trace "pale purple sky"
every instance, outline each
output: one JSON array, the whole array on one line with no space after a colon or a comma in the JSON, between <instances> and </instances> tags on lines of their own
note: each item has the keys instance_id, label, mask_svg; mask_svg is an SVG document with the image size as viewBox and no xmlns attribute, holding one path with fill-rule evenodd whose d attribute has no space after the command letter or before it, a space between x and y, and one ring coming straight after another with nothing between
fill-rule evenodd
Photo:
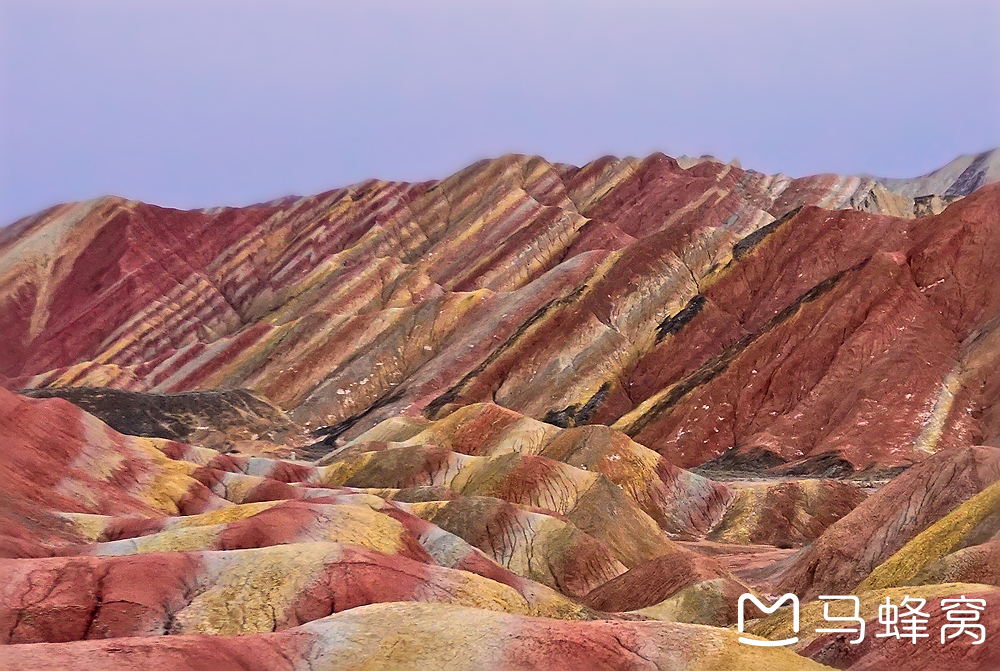
<instances>
[{"instance_id":1,"label":"pale purple sky","mask_svg":"<svg viewBox=\"0 0 1000 671\"><path fill-rule=\"evenodd\" d=\"M958 156L1000 145L1000 3L995 0L712 0L656 2L367 0L336 2L284 0L0 0L0 226L55 203L112 193L174 207L248 204L292 193L313 193L372 177L415 180L443 177L480 158L517 150L579 165L603 154L645 155L653 151L740 159L746 168L797 175L829 171L915 177Z\"/></svg>"}]
</instances>

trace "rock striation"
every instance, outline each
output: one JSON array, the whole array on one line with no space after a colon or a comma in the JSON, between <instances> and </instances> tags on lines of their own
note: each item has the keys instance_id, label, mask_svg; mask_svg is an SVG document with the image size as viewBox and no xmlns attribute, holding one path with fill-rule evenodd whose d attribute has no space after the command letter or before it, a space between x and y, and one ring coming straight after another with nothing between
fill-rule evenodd
<instances>
[{"instance_id":1,"label":"rock striation","mask_svg":"<svg viewBox=\"0 0 1000 671\"><path fill-rule=\"evenodd\" d=\"M1000 150L995 150L961 156L945 166L921 177L909 179L879 179L878 181L894 192L917 199L923 198L928 200L936 196L943 202L963 197L982 186L1000 180Z\"/></svg>"},{"instance_id":2,"label":"rock striation","mask_svg":"<svg viewBox=\"0 0 1000 671\"><path fill-rule=\"evenodd\" d=\"M1000 613L1000 393L999 188L996 153L987 151L915 180L767 175L710 159L601 158L580 168L516 154L477 163L443 180L412 184L372 180L334 191L240 208L177 211L111 197L50 208L0 231L0 595L0 669L92 668L333 669L452 668L765 669L997 668L996 612L985 617L986 645L847 644L842 636L805 632L793 650L738 643L739 597L795 593L810 627L822 621L821 594L854 594L871 614L886 597L981 598ZM790 622L784 609L748 624L748 635L778 639ZM938 607L930 624L948 622Z\"/></svg>"},{"instance_id":3,"label":"rock striation","mask_svg":"<svg viewBox=\"0 0 1000 671\"><path fill-rule=\"evenodd\" d=\"M373 181L309 198L292 198L247 208L182 212L111 198L53 208L7 228L0 243L0 296L7 347L0 355L0 372L8 388L103 387L153 394L244 388L332 447L396 416L440 418L463 406L488 401L558 427L610 424L678 466L764 464L794 473L831 473L904 467L940 447L982 438L995 428L962 409L989 376L996 297L988 278L996 243L996 188L986 185L935 217L914 219L913 201L868 178L769 176L708 160L684 167L662 154L640 160L604 158L579 168L511 155L478 163L441 182L402 184Z\"/></svg>"}]
</instances>

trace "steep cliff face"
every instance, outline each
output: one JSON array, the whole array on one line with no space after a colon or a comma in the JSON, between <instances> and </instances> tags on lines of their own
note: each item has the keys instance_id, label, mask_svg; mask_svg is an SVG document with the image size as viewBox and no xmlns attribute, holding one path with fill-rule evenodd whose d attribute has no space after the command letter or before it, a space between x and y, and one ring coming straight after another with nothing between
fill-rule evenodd
<instances>
[{"instance_id":1,"label":"steep cliff face","mask_svg":"<svg viewBox=\"0 0 1000 671\"><path fill-rule=\"evenodd\" d=\"M915 180L770 176L707 159L603 158L580 168L515 154L480 162L442 181L411 184L372 181L314 196L245 207L181 212L111 197L52 208L0 232L0 561L0 669L137 666L216 668L584 668L595 659L609 668L745 669L915 668L912 650L899 645L851 647L836 637L804 634L794 651L746 647L732 633L741 593L799 595L806 620L819 622L817 595L855 591L867 609L907 589L933 602L932 621L944 623L939 599L965 595L999 605L997 504L1000 444L1000 185L994 185L996 154L987 152ZM978 671L997 661L996 626L984 645L934 649L933 664ZM788 614L778 613L754 623L754 634L779 638Z\"/></svg>"}]
</instances>

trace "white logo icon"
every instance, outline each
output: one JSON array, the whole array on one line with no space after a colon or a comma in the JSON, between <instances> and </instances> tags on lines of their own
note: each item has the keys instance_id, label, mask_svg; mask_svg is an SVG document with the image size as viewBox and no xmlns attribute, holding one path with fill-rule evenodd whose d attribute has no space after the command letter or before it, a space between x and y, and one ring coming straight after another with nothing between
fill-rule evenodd
<instances>
[{"instance_id":1,"label":"white logo icon","mask_svg":"<svg viewBox=\"0 0 1000 671\"><path fill-rule=\"evenodd\" d=\"M744 633L744 605L747 600L752 601L760 611L766 614L774 613L785 601L790 601L793 609L793 631L796 635L799 631L799 602L797 596L791 593L783 594L772 606L766 606L752 594L745 593L738 599L738 633ZM799 641L797 636L786 639L774 641L752 639L741 636L738 640L742 643L755 646L770 647L793 645Z\"/></svg>"}]
</instances>

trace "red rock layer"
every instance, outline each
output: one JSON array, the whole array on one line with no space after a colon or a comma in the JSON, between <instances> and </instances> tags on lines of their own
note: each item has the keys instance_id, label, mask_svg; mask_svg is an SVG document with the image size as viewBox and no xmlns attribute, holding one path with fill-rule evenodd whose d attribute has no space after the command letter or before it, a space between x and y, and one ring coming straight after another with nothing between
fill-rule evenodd
<instances>
[{"instance_id":1,"label":"red rock layer","mask_svg":"<svg viewBox=\"0 0 1000 671\"><path fill-rule=\"evenodd\" d=\"M986 428L952 399L979 390L976 367L951 370L963 340L997 311L985 264L992 256L994 187L985 187L936 218L912 220L912 204L870 180L826 176L789 180L704 160L684 168L671 158L656 154L644 160L604 158L581 168L550 164L536 157L508 156L476 164L443 181L409 185L373 181L308 198L294 198L242 209L181 212L112 199L55 208L16 225L0 246L0 299L8 348L0 357L0 372L11 386L99 385L158 391L246 387L277 403L301 424L351 438L394 414L443 416L459 405L486 400L561 426L611 423L680 466L699 464L737 447L741 459L803 461L799 469L892 467L921 459L928 451L981 434ZM867 425L881 432L877 450L859 431Z\"/></svg>"},{"instance_id":2,"label":"red rock layer","mask_svg":"<svg viewBox=\"0 0 1000 671\"><path fill-rule=\"evenodd\" d=\"M727 583L726 587L733 597L730 601L728 612L722 614L722 624L730 624L737 619L736 601L741 594L751 590L738 582L714 560L690 551L665 555L645 563L596 588L586 596L585 603L598 610L613 612L630 611L656 605L692 585L712 580L719 579Z\"/></svg>"},{"instance_id":3,"label":"red rock layer","mask_svg":"<svg viewBox=\"0 0 1000 671\"><path fill-rule=\"evenodd\" d=\"M911 468L886 485L825 531L817 541L786 560L777 577L778 588L784 592L794 592L810 600L821 594L846 594L855 588L874 569L918 534L963 502L1000 478L1000 448L973 447L942 452Z\"/></svg>"}]
</instances>

